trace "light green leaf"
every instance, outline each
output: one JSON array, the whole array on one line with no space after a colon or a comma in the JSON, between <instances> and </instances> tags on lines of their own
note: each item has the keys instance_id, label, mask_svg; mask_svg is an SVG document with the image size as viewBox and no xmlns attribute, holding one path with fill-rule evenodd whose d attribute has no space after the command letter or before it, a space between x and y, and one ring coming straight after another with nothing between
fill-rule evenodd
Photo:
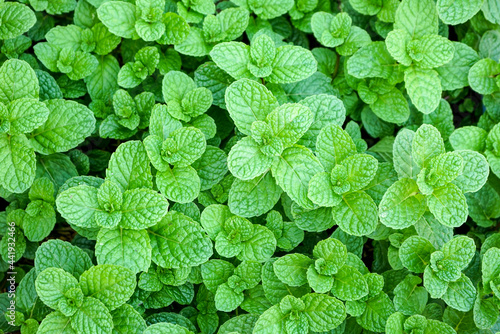
<instances>
[{"instance_id":1,"label":"light green leaf","mask_svg":"<svg viewBox=\"0 0 500 334\"><path fill-rule=\"evenodd\" d=\"M498 318L498 303L491 298L489 299L482 299L479 293L475 301L473 310L474 316L474 321L477 327L482 329L487 330L494 326Z\"/></svg>"},{"instance_id":2,"label":"light green leaf","mask_svg":"<svg viewBox=\"0 0 500 334\"><path fill-rule=\"evenodd\" d=\"M172 323L165 322L161 322L152 325L146 328L143 334L193 334L193 332L180 325Z\"/></svg>"},{"instance_id":3,"label":"light green leaf","mask_svg":"<svg viewBox=\"0 0 500 334\"><path fill-rule=\"evenodd\" d=\"M256 322L252 332L254 334L286 334L285 323L284 318L285 320L286 315L282 313L279 305L274 305L263 313Z\"/></svg>"},{"instance_id":4,"label":"light green leaf","mask_svg":"<svg viewBox=\"0 0 500 334\"><path fill-rule=\"evenodd\" d=\"M371 110L381 119L387 122L392 123L402 123L408 120L410 113L407 100L399 89L393 89L388 92L384 94L378 96L377 100L372 104L370 106Z\"/></svg>"},{"instance_id":5,"label":"light green leaf","mask_svg":"<svg viewBox=\"0 0 500 334\"><path fill-rule=\"evenodd\" d=\"M137 311L129 304L125 304L110 313L113 319L113 330L119 334L132 334L135 330L140 332L146 330L146 323L141 314Z\"/></svg>"},{"instance_id":6,"label":"light green leaf","mask_svg":"<svg viewBox=\"0 0 500 334\"><path fill-rule=\"evenodd\" d=\"M409 316L422 313L423 312L428 300L428 294L425 288L417 285L422 284L422 280L419 276L414 276L410 274L405 277L396 287L394 290L394 304L397 311Z\"/></svg>"},{"instance_id":7,"label":"light green leaf","mask_svg":"<svg viewBox=\"0 0 500 334\"><path fill-rule=\"evenodd\" d=\"M392 186L388 188L381 201L379 207L379 216L382 223L388 227L398 229L402 229L414 225L423 215L426 210L425 198L419 193L419 189L416 182L413 180L406 177L395 182Z\"/></svg>"},{"instance_id":8,"label":"light green leaf","mask_svg":"<svg viewBox=\"0 0 500 334\"><path fill-rule=\"evenodd\" d=\"M403 242L399 250L399 256L402 263L406 268L413 272L418 273L423 273L426 267L430 262L431 253L435 251L434 247L426 238L418 236L411 236Z\"/></svg>"},{"instance_id":9,"label":"light green leaf","mask_svg":"<svg viewBox=\"0 0 500 334\"><path fill-rule=\"evenodd\" d=\"M220 68L236 79L248 78L251 79L255 76L249 71L247 66L250 62L250 47L242 42L227 42L218 44L214 47L210 53L211 58L217 65Z\"/></svg>"},{"instance_id":10,"label":"light green leaf","mask_svg":"<svg viewBox=\"0 0 500 334\"><path fill-rule=\"evenodd\" d=\"M486 140L488 133L483 129L479 127L475 126L464 126L457 129L451 134L449 139L451 144L455 150L470 150L479 152L483 152L485 148Z\"/></svg>"},{"instance_id":11,"label":"light green leaf","mask_svg":"<svg viewBox=\"0 0 500 334\"><path fill-rule=\"evenodd\" d=\"M337 297L343 300L351 301L358 300L368 295L369 291L369 287L366 280L362 274L355 268L349 265L345 265L340 268L339 272L334 275L334 283L332 289L332 293Z\"/></svg>"},{"instance_id":12,"label":"light green leaf","mask_svg":"<svg viewBox=\"0 0 500 334\"><path fill-rule=\"evenodd\" d=\"M101 210L97 197L97 188L85 185L80 185L64 191L57 197L56 202L57 208L62 217L72 224L84 228L89 228L98 227L94 220L94 216L96 212Z\"/></svg>"},{"instance_id":13,"label":"light green leaf","mask_svg":"<svg viewBox=\"0 0 500 334\"><path fill-rule=\"evenodd\" d=\"M468 78L469 70L479 59L477 52L469 46L465 44L457 42L452 42L454 46L454 55L451 61L444 65L435 69L438 73L441 80L443 90L451 90L463 88L469 85Z\"/></svg>"},{"instance_id":14,"label":"light green leaf","mask_svg":"<svg viewBox=\"0 0 500 334\"><path fill-rule=\"evenodd\" d=\"M491 22L494 23L499 24L500 22L500 7L498 3L494 0L485 0L484 4L483 5L482 10L486 19Z\"/></svg>"},{"instance_id":15,"label":"light green leaf","mask_svg":"<svg viewBox=\"0 0 500 334\"><path fill-rule=\"evenodd\" d=\"M298 46L285 45L277 48L275 57L271 66L273 68L272 72L267 79L269 82L276 83L291 83L303 80L311 76L317 69L317 62L312 53L308 50Z\"/></svg>"},{"instance_id":16,"label":"light green leaf","mask_svg":"<svg viewBox=\"0 0 500 334\"><path fill-rule=\"evenodd\" d=\"M106 1L97 10L98 17L103 24L108 28L111 33L124 38L133 38L137 36L135 28L136 16L136 8L133 4L122 1Z\"/></svg>"},{"instance_id":17,"label":"light green leaf","mask_svg":"<svg viewBox=\"0 0 500 334\"><path fill-rule=\"evenodd\" d=\"M259 0L249 0L248 3L249 8L256 14L258 15L260 19L269 20L281 16L287 12L293 7L294 3L292 0L273 0L269 1Z\"/></svg>"},{"instance_id":18,"label":"light green leaf","mask_svg":"<svg viewBox=\"0 0 500 334\"><path fill-rule=\"evenodd\" d=\"M453 152L448 152L439 155L431 159L427 168L422 170L418 177L417 184L418 182L420 187L421 176L425 176L423 181L427 184L433 187L441 187L455 180L458 176L462 174L464 165L463 159L460 154Z\"/></svg>"},{"instance_id":19,"label":"light green leaf","mask_svg":"<svg viewBox=\"0 0 500 334\"><path fill-rule=\"evenodd\" d=\"M366 154L356 154L350 156L343 160L341 164L347 168L348 177L347 181L350 185L350 192L360 190L367 186L375 176L378 168L378 162L373 156Z\"/></svg>"},{"instance_id":20,"label":"light green leaf","mask_svg":"<svg viewBox=\"0 0 500 334\"><path fill-rule=\"evenodd\" d=\"M375 332L383 332L385 329L385 325L389 316L395 312L393 304L389 297L384 293L380 293L380 294L368 300L366 304L366 308L364 312L361 316L357 317L356 320L362 327Z\"/></svg>"},{"instance_id":21,"label":"light green leaf","mask_svg":"<svg viewBox=\"0 0 500 334\"><path fill-rule=\"evenodd\" d=\"M167 44L172 44L176 45L183 42L188 36L191 29L189 25L184 18L172 12L168 12L163 15L162 21L165 25L165 34L161 37L161 41Z\"/></svg>"},{"instance_id":22,"label":"light green leaf","mask_svg":"<svg viewBox=\"0 0 500 334\"><path fill-rule=\"evenodd\" d=\"M20 98L9 103L8 107L8 120L10 123L9 133L14 135L19 134L28 133L43 125L49 116L50 111L43 102L41 102L36 99L24 98Z\"/></svg>"},{"instance_id":23,"label":"light green leaf","mask_svg":"<svg viewBox=\"0 0 500 334\"><path fill-rule=\"evenodd\" d=\"M422 36L422 39L418 42L416 47L422 50L420 55L421 55L421 59L417 60L416 64L421 67L430 69L431 68L439 67L451 61L454 55L454 48L453 43L446 38L438 35L428 35Z\"/></svg>"},{"instance_id":24,"label":"light green leaf","mask_svg":"<svg viewBox=\"0 0 500 334\"><path fill-rule=\"evenodd\" d=\"M35 153L31 147L27 138L23 135L8 136L7 134L0 134L0 163L2 167L0 170L0 183L6 190L17 193L21 193L27 190L31 185L35 177L36 163Z\"/></svg>"},{"instance_id":25,"label":"light green leaf","mask_svg":"<svg viewBox=\"0 0 500 334\"><path fill-rule=\"evenodd\" d=\"M72 245L68 242L56 239L45 241L36 251L35 264L36 272L40 273L46 269L51 267L60 268L77 278L79 278L81 274L92 266L92 263L88 254L80 248Z\"/></svg>"},{"instance_id":26,"label":"light green leaf","mask_svg":"<svg viewBox=\"0 0 500 334\"><path fill-rule=\"evenodd\" d=\"M427 204L429 209L442 224L451 227L459 227L466 221L468 214L468 210L465 197L460 189L453 184L448 184L445 186L434 190L434 192L427 199Z\"/></svg>"},{"instance_id":27,"label":"light green leaf","mask_svg":"<svg viewBox=\"0 0 500 334\"><path fill-rule=\"evenodd\" d=\"M130 299L135 289L136 283L134 274L131 270L120 266L105 264L107 265L98 265L93 267L81 275L79 283L84 295L98 299L100 301L106 306L108 310L113 311Z\"/></svg>"},{"instance_id":28,"label":"light green leaf","mask_svg":"<svg viewBox=\"0 0 500 334\"><path fill-rule=\"evenodd\" d=\"M344 131L340 126L332 124L325 127L321 130L317 138L316 151L319 159L327 172L330 172L336 165L341 163L347 157L357 152L356 147L352 139L347 132Z\"/></svg>"},{"instance_id":29,"label":"light green leaf","mask_svg":"<svg viewBox=\"0 0 500 334\"><path fill-rule=\"evenodd\" d=\"M228 167L232 175L242 180L251 180L261 175L270 169L274 159L273 158L262 153L260 146L255 140L250 137L245 137L233 146L228 156Z\"/></svg>"},{"instance_id":30,"label":"light green leaf","mask_svg":"<svg viewBox=\"0 0 500 334\"><path fill-rule=\"evenodd\" d=\"M215 307L220 311L226 312L230 312L236 309L244 300L244 296L242 292L237 292L230 288L227 283L223 283L217 288L217 292L215 294Z\"/></svg>"},{"instance_id":31,"label":"light green leaf","mask_svg":"<svg viewBox=\"0 0 500 334\"><path fill-rule=\"evenodd\" d=\"M423 280L424 286L429 293L432 298L441 298L447 290L448 286L448 282L441 280L432 269L431 266L427 266L424 271Z\"/></svg>"},{"instance_id":32,"label":"light green leaf","mask_svg":"<svg viewBox=\"0 0 500 334\"><path fill-rule=\"evenodd\" d=\"M481 154L477 152L466 150L454 151L457 153L463 158L464 165L462 174L457 177L453 182L456 185L461 189L463 193L472 192L476 192L480 190L484 185L488 179L489 171L489 166L487 161L485 157Z\"/></svg>"},{"instance_id":33,"label":"light green leaf","mask_svg":"<svg viewBox=\"0 0 500 334\"><path fill-rule=\"evenodd\" d=\"M314 116L309 108L301 104L284 104L272 111L267 117L267 121L272 131L273 136L280 139L285 148L294 145L304 134L309 128L313 121Z\"/></svg>"},{"instance_id":34,"label":"light green leaf","mask_svg":"<svg viewBox=\"0 0 500 334\"><path fill-rule=\"evenodd\" d=\"M181 42L175 45L175 50L182 54L196 57L200 57L209 54L211 47L205 40L203 35L203 31L199 28L195 27L191 27L188 36Z\"/></svg>"},{"instance_id":35,"label":"light green leaf","mask_svg":"<svg viewBox=\"0 0 500 334\"><path fill-rule=\"evenodd\" d=\"M196 170L201 182L201 191L207 190L211 188L221 181L224 177L228 171L227 164L227 156L224 151L223 151L217 147L207 145L205 151L201 157L192 164L192 167Z\"/></svg>"},{"instance_id":36,"label":"light green leaf","mask_svg":"<svg viewBox=\"0 0 500 334\"><path fill-rule=\"evenodd\" d=\"M360 191L347 194L343 196L343 201L337 206L333 208L332 213L335 221L343 231L351 235L360 236L368 235L374 231L378 223L377 206L371 197L364 192Z\"/></svg>"},{"instance_id":37,"label":"light green leaf","mask_svg":"<svg viewBox=\"0 0 500 334\"><path fill-rule=\"evenodd\" d=\"M14 38L26 32L35 25L37 20L34 12L27 6L21 3L9 2L3 2L0 6L0 22L2 22L0 29L0 39L5 40Z\"/></svg>"},{"instance_id":38,"label":"light green leaf","mask_svg":"<svg viewBox=\"0 0 500 334\"><path fill-rule=\"evenodd\" d=\"M445 149L443 141L439 132L436 128L431 125L424 124L418 128L415 134L412 144L412 154L415 161L417 165L423 168L428 166L432 159L437 156L444 153Z\"/></svg>"},{"instance_id":39,"label":"light green leaf","mask_svg":"<svg viewBox=\"0 0 500 334\"><path fill-rule=\"evenodd\" d=\"M453 229L449 227L442 225L430 212L426 212L423 216L414 226L416 230L418 235L425 238L430 241L435 248L439 249L448 241L453 237Z\"/></svg>"},{"instance_id":40,"label":"light green leaf","mask_svg":"<svg viewBox=\"0 0 500 334\"><path fill-rule=\"evenodd\" d=\"M60 312L58 310L47 315L40 324L38 330L40 333L55 334L76 334L77 332L72 328L71 323L71 318L67 317Z\"/></svg>"},{"instance_id":41,"label":"light green leaf","mask_svg":"<svg viewBox=\"0 0 500 334\"><path fill-rule=\"evenodd\" d=\"M350 3L353 8L358 12L364 15L368 15L372 16L377 14L382 8L382 0L351 0Z\"/></svg>"},{"instance_id":42,"label":"light green leaf","mask_svg":"<svg viewBox=\"0 0 500 334\"><path fill-rule=\"evenodd\" d=\"M430 0L403 0L399 6L396 12L394 28L397 29L401 29L407 31L410 36L417 39L429 34L438 34L438 14L435 3Z\"/></svg>"},{"instance_id":43,"label":"light green leaf","mask_svg":"<svg viewBox=\"0 0 500 334\"><path fill-rule=\"evenodd\" d=\"M415 137L415 132L407 129L402 129L397 135L393 145L393 157L394 167L400 178L413 178L417 176L420 170L419 166L415 158L412 153L412 144ZM419 156L419 162L421 159Z\"/></svg>"},{"instance_id":44,"label":"light green leaf","mask_svg":"<svg viewBox=\"0 0 500 334\"><path fill-rule=\"evenodd\" d=\"M474 242L471 238L464 236L458 236L449 241L443 246L441 250L444 254L443 260L447 260L452 261L461 269L465 269L474 256L475 255L476 247Z\"/></svg>"},{"instance_id":45,"label":"light green leaf","mask_svg":"<svg viewBox=\"0 0 500 334\"><path fill-rule=\"evenodd\" d=\"M445 24L454 25L460 24L466 22L471 18L480 10L482 5L484 1L482 0L465 1L463 0L455 1L439 0L437 3L437 8L438 14L440 18Z\"/></svg>"},{"instance_id":46,"label":"light green leaf","mask_svg":"<svg viewBox=\"0 0 500 334\"><path fill-rule=\"evenodd\" d=\"M120 145L112 155L106 173L106 178L120 186L121 190L124 191L137 188L152 188L152 178L147 153L141 141L129 141Z\"/></svg>"},{"instance_id":47,"label":"light green leaf","mask_svg":"<svg viewBox=\"0 0 500 334\"><path fill-rule=\"evenodd\" d=\"M412 102L419 111L425 114L428 114L432 112L438 107L442 92L441 83L437 72L433 70L426 70L412 67L405 71L404 78L408 94L410 97Z\"/></svg>"},{"instance_id":48,"label":"light green leaf","mask_svg":"<svg viewBox=\"0 0 500 334\"><path fill-rule=\"evenodd\" d=\"M227 108L231 117L240 131L247 135L251 135L251 126L254 121L265 121L267 115L279 106L279 105L276 99L266 87L258 82L247 79L241 79L231 84L226 91L225 97Z\"/></svg>"},{"instance_id":49,"label":"light green leaf","mask_svg":"<svg viewBox=\"0 0 500 334\"><path fill-rule=\"evenodd\" d=\"M213 255L212 244L210 239L203 230L200 225L181 213L171 211L156 225L148 229L148 233L150 237L153 250L153 261L157 264L165 268L179 268L199 265L207 261Z\"/></svg>"},{"instance_id":50,"label":"light green leaf","mask_svg":"<svg viewBox=\"0 0 500 334\"><path fill-rule=\"evenodd\" d=\"M228 207L224 205L214 204L207 207L203 211L201 215L201 224L203 228L213 241L222 229L224 224L227 219L233 216Z\"/></svg>"},{"instance_id":51,"label":"light green leaf","mask_svg":"<svg viewBox=\"0 0 500 334\"><path fill-rule=\"evenodd\" d=\"M309 286L317 293L325 293L329 292L332 288L334 280L333 276L328 276L319 274L315 267L311 265L307 271L307 278Z\"/></svg>"},{"instance_id":52,"label":"light green leaf","mask_svg":"<svg viewBox=\"0 0 500 334\"><path fill-rule=\"evenodd\" d=\"M98 65L95 71L90 75L84 78L89 94L93 100L99 100L110 101L113 95L118 88L118 75L120 68L118 61L111 55L97 56Z\"/></svg>"},{"instance_id":53,"label":"light green leaf","mask_svg":"<svg viewBox=\"0 0 500 334\"><path fill-rule=\"evenodd\" d=\"M26 237L29 241L36 242L41 241L48 236L53 229L56 222L56 218L55 211L52 204L39 200L30 202L26 209L26 214L23 219L23 230Z\"/></svg>"},{"instance_id":54,"label":"light green leaf","mask_svg":"<svg viewBox=\"0 0 500 334\"><path fill-rule=\"evenodd\" d=\"M216 17L218 19L221 29L226 35L223 41L230 41L236 39L242 35L246 29L248 25L249 19L249 13L247 9L241 8L228 8L220 12Z\"/></svg>"},{"instance_id":55,"label":"light green leaf","mask_svg":"<svg viewBox=\"0 0 500 334\"><path fill-rule=\"evenodd\" d=\"M408 44L411 40L411 36L406 30L402 29L395 29L388 33L385 41L387 49L393 58L397 60L400 63L406 66L410 66L413 61L411 57L408 54Z\"/></svg>"},{"instance_id":56,"label":"light green leaf","mask_svg":"<svg viewBox=\"0 0 500 334\"><path fill-rule=\"evenodd\" d=\"M182 72L178 71L169 71L164 77L162 81L162 93L164 98L167 103L171 101L176 101L180 103L187 93L197 88L193 80L186 74Z\"/></svg>"},{"instance_id":57,"label":"light green leaf","mask_svg":"<svg viewBox=\"0 0 500 334\"><path fill-rule=\"evenodd\" d=\"M332 330L340 325L345 318L346 317L345 308L342 302L333 297L322 294L307 294L301 298L305 305L304 313L308 320L310 329L315 332L322 332Z\"/></svg>"},{"instance_id":58,"label":"light green leaf","mask_svg":"<svg viewBox=\"0 0 500 334\"><path fill-rule=\"evenodd\" d=\"M500 261L500 249L496 247L492 247L486 251L483 255L482 262L482 278L484 286L488 286L493 279L497 278L500 274L500 267L497 265Z\"/></svg>"},{"instance_id":59,"label":"light green leaf","mask_svg":"<svg viewBox=\"0 0 500 334\"><path fill-rule=\"evenodd\" d=\"M257 261L262 262L269 259L274 253L276 249L276 240L274 234L267 228L256 223L253 227L253 234L251 238L242 243L242 248L241 252L237 255L238 259L246 261Z\"/></svg>"},{"instance_id":60,"label":"light green leaf","mask_svg":"<svg viewBox=\"0 0 500 334\"><path fill-rule=\"evenodd\" d=\"M475 299L476 295L476 290L473 284L469 278L463 274L456 282L449 282L447 291L445 293L442 298L448 305L457 310L464 312L471 310L474 304Z\"/></svg>"},{"instance_id":61,"label":"light green leaf","mask_svg":"<svg viewBox=\"0 0 500 334\"><path fill-rule=\"evenodd\" d=\"M85 298L82 306L77 311L71 319L71 325L77 333L86 333L93 334L110 333L113 328L113 323L111 315L105 305L98 300L90 297Z\"/></svg>"},{"instance_id":62,"label":"light green leaf","mask_svg":"<svg viewBox=\"0 0 500 334\"><path fill-rule=\"evenodd\" d=\"M313 204L307 196L308 186L309 182L314 175L322 170L321 164L311 151L304 147L298 145L285 149L271 169L273 176L276 180L277 184L289 195L291 199L304 208L312 208Z\"/></svg>"},{"instance_id":63,"label":"light green leaf","mask_svg":"<svg viewBox=\"0 0 500 334\"><path fill-rule=\"evenodd\" d=\"M307 195L310 200L315 204L326 207L332 207L337 205L342 201L342 197L333 191L333 186L331 183L331 175L325 172L321 172L314 175L309 182Z\"/></svg>"},{"instance_id":64,"label":"light green leaf","mask_svg":"<svg viewBox=\"0 0 500 334\"><path fill-rule=\"evenodd\" d=\"M213 259L201 265L201 273L204 283L206 287L209 291L215 292L220 285L227 282L228 278L232 276L235 268L234 265L226 261L217 259Z\"/></svg>"},{"instance_id":65,"label":"light green leaf","mask_svg":"<svg viewBox=\"0 0 500 334\"><path fill-rule=\"evenodd\" d=\"M282 193L281 189L276 183L269 172L261 176L259 176L251 180L243 181L239 179L235 179L229 192L228 206L232 213L242 217L249 218L259 216L271 210L278 201Z\"/></svg>"},{"instance_id":66,"label":"light green leaf","mask_svg":"<svg viewBox=\"0 0 500 334\"><path fill-rule=\"evenodd\" d=\"M180 203L186 203L191 202L199 195L201 184L195 169L190 166L185 167L175 167L164 172L157 173L156 178L157 186L161 193L165 195L166 198L172 201Z\"/></svg>"},{"instance_id":67,"label":"light green leaf","mask_svg":"<svg viewBox=\"0 0 500 334\"><path fill-rule=\"evenodd\" d=\"M313 260L302 254L297 253L286 255L280 258L273 263L274 272L277 277L284 283L291 286L297 287L307 283L307 271L310 265L313 264Z\"/></svg>"},{"instance_id":68,"label":"light green leaf","mask_svg":"<svg viewBox=\"0 0 500 334\"><path fill-rule=\"evenodd\" d=\"M98 264L109 264L121 266L129 269L136 273L143 271L147 271L151 262L151 247L149 238L145 230L130 230L118 228L114 229L106 229L104 228L99 231L97 238L96 250L95 252Z\"/></svg>"},{"instance_id":69,"label":"light green leaf","mask_svg":"<svg viewBox=\"0 0 500 334\"><path fill-rule=\"evenodd\" d=\"M328 125L333 124L340 126L342 126L345 120L346 111L343 102L334 95L320 94L311 96L299 101L300 104L304 105L310 109L314 115L314 119L311 125L305 134L301 138L298 143L314 150L316 145L317 137L322 129Z\"/></svg>"},{"instance_id":70,"label":"light green leaf","mask_svg":"<svg viewBox=\"0 0 500 334\"><path fill-rule=\"evenodd\" d=\"M484 95L491 94L499 90L495 77L500 73L500 65L495 61L489 58L485 58L480 60L471 67L468 76L468 81L471 88L477 92Z\"/></svg>"},{"instance_id":71,"label":"light green leaf","mask_svg":"<svg viewBox=\"0 0 500 334\"><path fill-rule=\"evenodd\" d=\"M124 228L137 229L143 229L155 224L167 213L168 205L168 201L163 196L152 190L144 189L135 189L124 192L123 201L121 208L122 216L120 226Z\"/></svg>"},{"instance_id":72,"label":"light green leaf","mask_svg":"<svg viewBox=\"0 0 500 334\"><path fill-rule=\"evenodd\" d=\"M10 102L20 98L31 98L35 99L39 97L39 83L35 72L31 66L27 62L16 59L12 59L4 62L0 68L0 101L6 105ZM4 3L0 5L1 6L9 6L8 4ZM16 9L18 4L12 4Z\"/></svg>"},{"instance_id":73,"label":"light green leaf","mask_svg":"<svg viewBox=\"0 0 500 334\"><path fill-rule=\"evenodd\" d=\"M58 304L60 300L66 298L64 294L70 289L78 288L78 280L70 274L59 268L48 268L38 274L35 283L37 294L42 301L48 306L54 309L58 309Z\"/></svg>"},{"instance_id":74,"label":"light green leaf","mask_svg":"<svg viewBox=\"0 0 500 334\"><path fill-rule=\"evenodd\" d=\"M93 133L96 121L92 111L83 105L73 101L59 100L49 100L45 102L50 112L47 120L42 126L37 128L29 137L31 144L37 152L44 154L49 154L66 151L75 147Z\"/></svg>"},{"instance_id":75,"label":"light green leaf","mask_svg":"<svg viewBox=\"0 0 500 334\"><path fill-rule=\"evenodd\" d=\"M373 42L361 48L351 57L347 60L347 70L349 74L357 78L371 78L375 77L388 79L393 73L396 67L396 63L394 59L387 50L386 46L384 42Z\"/></svg>"}]
</instances>

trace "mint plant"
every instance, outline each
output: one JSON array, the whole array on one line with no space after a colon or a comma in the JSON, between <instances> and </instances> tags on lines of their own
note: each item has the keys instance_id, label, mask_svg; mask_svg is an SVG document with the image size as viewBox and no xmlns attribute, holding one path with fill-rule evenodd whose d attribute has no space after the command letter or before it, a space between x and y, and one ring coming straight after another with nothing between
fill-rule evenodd
<instances>
[{"instance_id":1,"label":"mint plant","mask_svg":"<svg viewBox=\"0 0 500 334\"><path fill-rule=\"evenodd\" d=\"M0 333L167 334L307 334L312 333L479 334L500 332L500 7L497 0L150 0L0 0L0 203Z\"/></svg>"}]
</instances>

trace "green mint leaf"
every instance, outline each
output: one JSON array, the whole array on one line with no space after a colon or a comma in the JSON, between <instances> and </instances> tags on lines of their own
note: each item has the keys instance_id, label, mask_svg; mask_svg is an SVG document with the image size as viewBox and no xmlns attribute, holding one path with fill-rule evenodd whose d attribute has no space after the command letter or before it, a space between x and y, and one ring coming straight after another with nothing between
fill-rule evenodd
<instances>
[{"instance_id":1,"label":"green mint leaf","mask_svg":"<svg viewBox=\"0 0 500 334\"><path fill-rule=\"evenodd\" d=\"M175 167L159 173L156 176L156 180L157 186L160 191L167 199L180 203L188 203L193 201L200 193L201 183L200 179L195 169L190 166L184 167Z\"/></svg>"},{"instance_id":2,"label":"green mint leaf","mask_svg":"<svg viewBox=\"0 0 500 334\"><path fill-rule=\"evenodd\" d=\"M418 184L413 180L408 178L404 178L397 181L387 189L379 205L379 213L380 221L386 226L397 229L402 229L413 225L425 214L426 206L424 197L419 192Z\"/></svg>"},{"instance_id":3,"label":"green mint leaf","mask_svg":"<svg viewBox=\"0 0 500 334\"><path fill-rule=\"evenodd\" d=\"M481 8L483 1L472 1L468 2L462 1L454 2L450 3L450 2L441 0L437 2L437 9L439 17L445 24L455 25L463 23L467 21L477 13Z\"/></svg>"},{"instance_id":4,"label":"green mint leaf","mask_svg":"<svg viewBox=\"0 0 500 334\"><path fill-rule=\"evenodd\" d=\"M35 263L36 272L40 273L46 269L54 267L55 268L60 268L77 278L85 271L89 269L92 265L89 255L84 251L78 247L74 246L67 242L59 240L49 240L41 245L37 250L36 254Z\"/></svg>"},{"instance_id":5,"label":"green mint leaf","mask_svg":"<svg viewBox=\"0 0 500 334\"><path fill-rule=\"evenodd\" d=\"M405 78L404 78L408 94L416 108L421 112L425 114L428 114L432 112L438 107L442 92L441 83L438 74L435 70L421 69L412 67L405 71Z\"/></svg>"},{"instance_id":6,"label":"green mint leaf","mask_svg":"<svg viewBox=\"0 0 500 334\"><path fill-rule=\"evenodd\" d=\"M108 332L113 329L113 324L111 315L105 305L98 300L90 297L85 298L82 306L77 311L71 319L71 325L76 332L87 331L94 334Z\"/></svg>"},{"instance_id":7,"label":"green mint leaf","mask_svg":"<svg viewBox=\"0 0 500 334\"><path fill-rule=\"evenodd\" d=\"M431 252L432 254L435 250L434 246L426 239L422 237L418 236L411 236L403 242L399 250L399 256L403 265L408 269L413 272L418 273L423 273L426 267L430 262Z\"/></svg>"},{"instance_id":8,"label":"green mint leaf","mask_svg":"<svg viewBox=\"0 0 500 334\"><path fill-rule=\"evenodd\" d=\"M322 170L321 164L311 151L304 147L300 146L292 146L292 147L285 149L271 169L273 176L276 180L277 184L289 195L291 199L304 208L312 208L313 204L307 196L308 186L309 182L314 175Z\"/></svg>"},{"instance_id":9,"label":"green mint leaf","mask_svg":"<svg viewBox=\"0 0 500 334\"><path fill-rule=\"evenodd\" d=\"M108 28L110 32L120 37L127 38L132 38L137 36L135 27L136 17L136 8L133 4L121 1L106 1L97 10L98 17L103 24Z\"/></svg>"},{"instance_id":10,"label":"green mint leaf","mask_svg":"<svg viewBox=\"0 0 500 334\"><path fill-rule=\"evenodd\" d=\"M35 25L36 21L36 17L34 12L27 6L21 3L17 3L3 2L0 6L0 19L2 23L2 27L0 29L0 39L4 40L14 38L26 32Z\"/></svg>"},{"instance_id":11,"label":"green mint leaf","mask_svg":"<svg viewBox=\"0 0 500 334\"><path fill-rule=\"evenodd\" d=\"M341 229L351 235L360 236L368 235L374 231L378 223L377 206L371 197L362 191L346 194L338 206L334 207L332 212L334 219Z\"/></svg>"},{"instance_id":12,"label":"green mint leaf","mask_svg":"<svg viewBox=\"0 0 500 334\"><path fill-rule=\"evenodd\" d=\"M276 99L272 94L265 86L253 81L246 79L242 79L235 82L228 87L226 91L225 98L229 114L240 131L247 135L251 135L251 126L254 121L264 121L271 112L278 107L278 103Z\"/></svg>"},{"instance_id":13,"label":"green mint leaf","mask_svg":"<svg viewBox=\"0 0 500 334\"><path fill-rule=\"evenodd\" d=\"M59 268L48 268L38 274L35 284L37 293L37 294L46 305L54 309L58 309L58 303L65 298L65 294L69 289L78 288L78 280L70 274Z\"/></svg>"},{"instance_id":14,"label":"green mint leaf","mask_svg":"<svg viewBox=\"0 0 500 334\"><path fill-rule=\"evenodd\" d=\"M244 181L239 179L235 179L229 192L228 206L232 213L242 217L248 218L258 216L271 210L278 201L283 191L281 189L277 184L269 172L250 180Z\"/></svg>"},{"instance_id":15,"label":"green mint leaf","mask_svg":"<svg viewBox=\"0 0 500 334\"><path fill-rule=\"evenodd\" d=\"M117 184L124 191L137 188L152 188L152 180L148 157L145 149L143 145L140 141L129 141L119 146L116 151L112 154L106 174L107 178Z\"/></svg>"},{"instance_id":16,"label":"green mint leaf","mask_svg":"<svg viewBox=\"0 0 500 334\"><path fill-rule=\"evenodd\" d=\"M150 266L152 254L150 240L145 230L131 230L119 228L113 229L102 228L97 236L96 253L95 251L98 264L108 264L120 266L130 269L135 273L147 270Z\"/></svg>"},{"instance_id":17,"label":"green mint leaf","mask_svg":"<svg viewBox=\"0 0 500 334\"><path fill-rule=\"evenodd\" d=\"M207 261L213 253L211 241L198 223L193 222L186 216L180 213L171 211L156 225L148 229L148 233L151 240L152 251L152 260L159 265L166 268L178 268L199 265Z\"/></svg>"},{"instance_id":18,"label":"green mint leaf","mask_svg":"<svg viewBox=\"0 0 500 334\"><path fill-rule=\"evenodd\" d=\"M427 34L438 34L438 14L435 3L427 0L423 1L411 0L403 0L397 10L395 16L395 20L394 29L401 29L407 31L412 38L420 38Z\"/></svg>"},{"instance_id":19,"label":"green mint leaf","mask_svg":"<svg viewBox=\"0 0 500 334\"><path fill-rule=\"evenodd\" d=\"M31 185L35 177L36 163L35 153L28 140L24 134L10 136L6 134L0 134L0 163L1 161L3 166L0 172L0 184L8 190L17 193L21 193L27 190Z\"/></svg>"},{"instance_id":20,"label":"green mint leaf","mask_svg":"<svg viewBox=\"0 0 500 334\"><path fill-rule=\"evenodd\" d=\"M106 306L108 310L113 311L126 302L132 295L136 285L135 278L132 271L126 268L114 265L99 265L93 267L81 275L79 284L85 296L94 298L100 301Z\"/></svg>"},{"instance_id":21,"label":"green mint leaf","mask_svg":"<svg viewBox=\"0 0 500 334\"><path fill-rule=\"evenodd\" d=\"M37 152L44 154L48 154L66 151L75 147L79 144L94 131L95 123L96 122L92 112L83 105L72 101L58 100L48 100L45 103L50 113L47 120L42 126L37 128L30 136L30 143Z\"/></svg>"},{"instance_id":22,"label":"green mint leaf","mask_svg":"<svg viewBox=\"0 0 500 334\"><path fill-rule=\"evenodd\" d=\"M289 254L282 257L277 260L273 263L274 272L277 277L284 283L291 286L297 287L307 283L307 270L310 265L313 264L313 260L302 254L297 253L295 254Z\"/></svg>"},{"instance_id":23,"label":"green mint leaf","mask_svg":"<svg viewBox=\"0 0 500 334\"><path fill-rule=\"evenodd\" d=\"M304 313L309 323L309 328L313 331L318 332L331 330L339 326L346 317L345 308L342 302L333 297L321 294L308 294L302 297L305 306Z\"/></svg>"}]
</instances>

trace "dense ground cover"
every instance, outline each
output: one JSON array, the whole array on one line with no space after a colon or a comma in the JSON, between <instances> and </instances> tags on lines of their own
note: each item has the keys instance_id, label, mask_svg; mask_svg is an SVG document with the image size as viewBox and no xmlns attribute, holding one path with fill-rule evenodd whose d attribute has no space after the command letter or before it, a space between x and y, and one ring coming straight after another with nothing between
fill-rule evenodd
<instances>
[{"instance_id":1,"label":"dense ground cover","mask_svg":"<svg viewBox=\"0 0 500 334\"><path fill-rule=\"evenodd\" d=\"M0 0L0 198L6 209L0 213L0 311L0 332L30 334L208 334L407 333L480 334L500 332L500 3L496 0L179 0Z\"/></svg>"}]
</instances>

